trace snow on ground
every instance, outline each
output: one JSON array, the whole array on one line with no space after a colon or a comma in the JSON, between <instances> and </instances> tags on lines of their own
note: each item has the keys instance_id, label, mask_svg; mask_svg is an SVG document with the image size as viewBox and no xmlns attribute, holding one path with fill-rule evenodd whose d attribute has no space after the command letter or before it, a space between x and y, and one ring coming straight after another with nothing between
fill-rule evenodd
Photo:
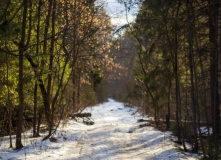
<instances>
[{"instance_id":1,"label":"snow on ground","mask_svg":"<svg viewBox=\"0 0 221 160\"><path fill-rule=\"evenodd\" d=\"M12 150L8 148L9 144L8 137L2 138L0 142L0 159L19 160L29 159L34 160L102 160L169 160L186 159L193 160L198 158L197 154L184 153L180 151L175 147L175 143L170 140L170 132L161 132L149 126L143 127L138 126L142 123L137 123L137 119L142 118L140 114L136 112L136 108L130 108L124 107L123 103L117 102L111 99L107 100L109 101L93 107L87 108L84 112L92 112L92 117L95 123L94 125L88 126L73 120L69 120L58 128L57 134L53 136L59 140L56 142L51 142L48 140L44 141L40 141L40 138L30 138L31 130L23 135L23 144L26 146L19 150Z\"/></svg>"}]
</instances>

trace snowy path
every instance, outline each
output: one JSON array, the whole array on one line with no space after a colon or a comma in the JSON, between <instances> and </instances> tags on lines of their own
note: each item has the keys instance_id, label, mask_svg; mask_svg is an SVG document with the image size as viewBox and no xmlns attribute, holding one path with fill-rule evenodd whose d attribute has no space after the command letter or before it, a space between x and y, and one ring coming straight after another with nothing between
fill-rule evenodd
<instances>
[{"instance_id":1,"label":"snowy path","mask_svg":"<svg viewBox=\"0 0 221 160\"><path fill-rule=\"evenodd\" d=\"M83 135L80 139L81 146L78 146L81 148L79 154L76 158L80 160L101 159L150 159L156 159L151 153L147 153L143 150L139 150L142 148L147 147L147 143L144 141L137 141L137 135L133 133L136 129L134 125L136 122L136 118L130 115L135 110L131 109L122 107L122 104L112 101L103 105L95 108L91 111L96 124L94 125L92 129L88 129Z\"/></svg>"},{"instance_id":2,"label":"snowy path","mask_svg":"<svg viewBox=\"0 0 221 160\"><path fill-rule=\"evenodd\" d=\"M53 143L48 140L40 143L39 139L26 138L27 147L26 147L19 151L13 151L7 148L6 148L8 141L2 141L0 148L0 159L22 159L41 160L45 159L50 160L58 159L73 160L143 160L158 160L181 159L197 159L197 156L192 154L182 153L175 147L173 142L170 139L170 132L165 132L163 133L151 127L139 127L140 123L137 123L137 119L142 117L137 113L135 113L136 109L124 107L122 103L109 99L110 101L91 108L87 108L84 112L91 112L94 120L95 124L91 126L87 126L81 123L76 122L72 120L69 120L64 128L60 127L58 134L54 135L59 141Z\"/></svg>"}]
</instances>

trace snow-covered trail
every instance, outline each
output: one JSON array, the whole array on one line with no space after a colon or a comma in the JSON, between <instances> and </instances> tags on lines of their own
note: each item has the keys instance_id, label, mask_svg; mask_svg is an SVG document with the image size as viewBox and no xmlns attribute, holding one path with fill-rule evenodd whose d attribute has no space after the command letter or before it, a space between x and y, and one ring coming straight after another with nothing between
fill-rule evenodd
<instances>
[{"instance_id":1,"label":"snow-covered trail","mask_svg":"<svg viewBox=\"0 0 221 160\"><path fill-rule=\"evenodd\" d=\"M114 160L119 159L126 159L124 160L133 159L156 159L152 153L144 152L146 151L141 148L145 148L149 145L143 140L142 142L136 134L132 133L139 128L135 125L137 120L136 116L130 115L136 110L129 108L124 108L122 103L116 102L112 100L108 100L110 101L99 106L86 110L92 112L92 117L95 121L95 125L88 128L78 140L79 146L78 144L76 148L79 152L69 159L90 160L103 160L110 159Z\"/></svg>"},{"instance_id":2,"label":"snow-covered trail","mask_svg":"<svg viewBox=\"0 0 221 160\"><path fill-rule=\"evenodd\" d=\"M58 159L73 160L143 160L153 160L186 159L197 159L197 155L182 153L175 147L173 142L170 139L170 132L161 132L149 126L144 127L140 127L141 123L137 123L137 119L141 117L139 113L136 113L136 109L124 107L123 103L117 102L109 98L109 101L91 108L87 108L84 112L91 112L95 124L90 126L85 125L74 121L75 120L69 120L65 126L59 128L58 133L54 136L59 140L56 142L51 142L48 140L40 143L39 139L26 138L26 142L27 146L19 151L14 151L6 148L8 141L1 141L0 152L0 159L22 159L41 160L45 159L50 160Z\"/></svg>"}]
</instances>

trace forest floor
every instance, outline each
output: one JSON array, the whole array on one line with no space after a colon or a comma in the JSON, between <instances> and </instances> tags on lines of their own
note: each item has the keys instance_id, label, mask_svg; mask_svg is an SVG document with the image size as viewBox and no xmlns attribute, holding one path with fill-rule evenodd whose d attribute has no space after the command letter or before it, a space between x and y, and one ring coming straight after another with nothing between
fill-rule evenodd
<instances>
[{"instance_id":1,"label":"forest floor","mask_svg":"<svg viewBox=\"0 0 221 160\"><path fill-rule=\"evenodd\" d=\"M162 132L150 126L140 125L147 122L139 123L138 124L137 119L143 118L136 110L136 108L132 108L124 107L124 104L113 100L109 98L108 102L103 103L93 107L86 108L85 112L90 112L95 125L87 125L70 119L62 123L53 137L58 141L52 142L49 140L41 141L42 137L36 138L31 138L31 130L23 134L23 144L26 146L19 150L15 150L9 149L9 141L7 136L0 139L0 159L7 159L14 160L19 159L23 160L27 159L34 160L90 160L161 160L168 160L187 159L191 160L200 158L198 155L184 152L178 149L175 143L171 139L171 132Z\"/></svg>"}]
</instances>

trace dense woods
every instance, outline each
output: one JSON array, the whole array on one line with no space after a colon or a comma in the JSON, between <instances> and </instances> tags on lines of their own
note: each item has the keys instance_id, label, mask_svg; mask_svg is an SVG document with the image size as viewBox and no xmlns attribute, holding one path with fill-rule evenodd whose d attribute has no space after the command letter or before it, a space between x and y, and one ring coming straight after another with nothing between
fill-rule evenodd
<instances>
[{"instance_id":1,"label":"dense woods","mask_svg":"<svg viewBox=\"0 0 221 160\"><path fill-rule=\"evenodd\" d=\"M16 141L15 148L19 149L23 147L21 135L26 129L33 128L33 137L40 136L40 126L43 122L47 127L48 135L42 139L47 139L55 133L58 124L69 115L81 112L84 108L105 100L110 97L123 101L130 106L138 106L142 114L154 117L154 125L172 131L177 138L177 143L182 144L184 150L188 152L186 141L192 144L191 152L197 153L201 151L205 159L219 159L221 155L220 151L221 141L220 95L221 88L220 71L221 21L221 10L219 0L144 0L134 23L129 23L114 31L110 20L104 8L92 0L1 0L0 5L0 84L1 88L0 93L0 136L16 134ZM117 1L124 4L126 13L130 12L130 8L141 1L124 1ZM119 32L124 34L113 37L113 33ZM13 147L12 140L8 146ZM203 132L201 126L206 128Z\"/></svg>"},{"instance_id":2,"label":"dense woods","mask_svg":"<svg viewBox=\"0 0 221 160\"><path fill-rule=\"evenodd\" d=\"M145 114L153 115L157 126L162 122L162 120L166 122L166 128L173 130L174 134L178 137L177 141L183 145L184 150L187 150L185 144L188 139L193 144L192 151L195 152L202 150L204 156L212 159L218 159L219 152L221 131L220 118L220 101L219 97L220 89L220 83L219 79L220 75L220 59L219 55L220 51L220 44L221 12L220 5L218 0L196 1L187 0L183 1L179 0L173 1L147 0L143 3L135 23L130 25L125 34L133 39L135 48L137 55L135 66L135 85L134 90L137 93L128 98L128 102L140 106ZM207 125L206 134L202 132L200 128L203 125Z\"/></svg>"},{"instance_id":3,"label":"dense woods","mask_svg":"<svg viewBox=\"0 0 221 160\"><path fill-rule=\"evenodd\" d=\"M16 134L16 149L22 148L21 137L22 132L33 126L33 137L39 136L40 124L43 123L48 125L48 135L44 139L49 138L54 132L54 125L57 125L58 120L65 118L70 113L82 110L86 107L96 103L96 97L95 90L97 85L101 83L103 69L106 61L105 58L109 50L113 45L111 42L111 25L110 20L102 6L95 6L93 1L87 1L39 0L35 1L31 0L25 0L21 1L15 0L4 0L0 2L0 40L1 64L0 68L1 72L1 82L0 80L1 89L0 108L1 114L0 118L1 136ZM14 146L11 141L10 147Z\"/></svg>"}]
</instances>

